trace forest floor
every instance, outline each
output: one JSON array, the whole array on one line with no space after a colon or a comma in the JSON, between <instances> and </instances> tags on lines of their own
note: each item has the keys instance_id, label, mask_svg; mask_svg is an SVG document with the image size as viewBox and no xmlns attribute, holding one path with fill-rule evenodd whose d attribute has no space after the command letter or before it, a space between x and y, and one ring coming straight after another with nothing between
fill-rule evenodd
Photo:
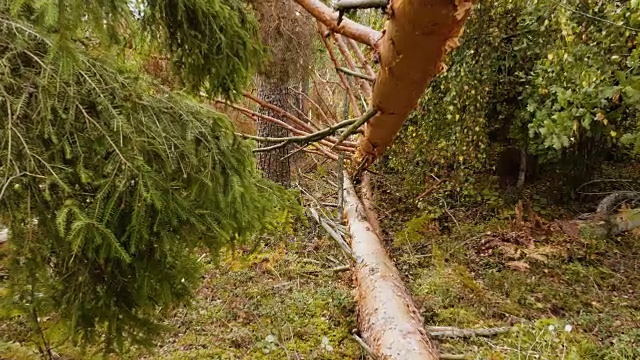
<instances>
[{"instance_id":1,"label":"forest floor","mask_svg":"<svg viewBox=\"0 0 640 360\"><path fill-rule=\"evenodd\" d=\"M512 206L493 211L491 216L472 216L478 209L457 209L452 204L439 216L431 216L429 211L408 211L412 205L383 194L380 202L391 205L379 210L388 248L428 325L477 329L510 326L510 331L489 337L441 338L438 343L442 353L464 355L466 359L640 359L640 235L632 234L605 240L575 239L562 232L552 213L541 214L525 207L521 217ZM351 336L356 324L351 273L346 267L348 259L322 229L311 221L297 224L295 233L277 241L265 240L255 252L239 250L222 258L219 264L209 263L205 255L201 258L209 270L192 304L174 310L167 324L172 328L153 351L135 351L123 358L154 359L366 359L365 353ZM33 359L38 355L27 335L27 324L19 315L0 311L0 359ZM52 332L53 350L64 359L90 359L65 345L58 345ZM308 191L308 205L315 206L327 201L322 188Z\"/></svg>"}]
</instances>

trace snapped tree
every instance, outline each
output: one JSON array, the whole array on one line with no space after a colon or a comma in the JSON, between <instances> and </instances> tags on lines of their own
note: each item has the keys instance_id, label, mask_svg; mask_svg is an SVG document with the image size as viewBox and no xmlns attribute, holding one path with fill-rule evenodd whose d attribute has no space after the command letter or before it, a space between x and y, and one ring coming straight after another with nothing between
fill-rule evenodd
<instances>
[{"instance_id":1,"label":"snapped tree","mask_svg":"<svg viewBox=\"0 0 640 360\"><path fill-rule=\"evenodd\" d=\"M380 7L380 1L339 1L337 7L341 11L334 11L318 0L294 0L317 20L319 32L329 55L337 70L341 86L345 91L356 118L344 120L333 119L331 126L320 130L312 128L308 123L290 114L293 126L299 134L284 138L251 137L255 140L271 143L273 148L295 143L303 147L313 144L316 151L332 159L338 159L337 151L344 151L352 155L349 175L357 179L388 147L433 77L444 69L443 61L446 54L457 46L465 22L472 7L472 1L460 0L391 0L386 6L387 23L381 32L347 19L342 12L354 8ZM361 202L349 180L344 183L345 215L350 226L351 248L355 261L355 271L358 290L358 319L361 333L374 354L381 359L437 359L438 355L426 332L420 315L379 239L376 218L367 202ZM378 71L375 75L355 42L368 45L378 66ZM347 140L356 133L363 133L356 144ZM364 108L360 107L358 94L369 100ZM341 64L334 47L336 45L346 65ZM357 86L351 86L347 76L353 76ZM358 58L360 70L355 66ZM364 195L370 192L365 186Z\"/></svg>"},{"instance_id":2,"label":"snapped tree","mask_svg":"<svg viewBox=\"0 0 640 360\"><path fill-rule=\"evenodd\" d=\"M248 145L236 136L228 118L190 99L185 93L171 92L141 74L126 46L139 32L142 22L148 42L168 51L185 89L230 98L244 86L259 63L263 52L256 42L257 25L242 3L236 1L150 0L145 3L141 20L133 16L129 1L0 1L0 156L0 220L8 227L9 277L7 291L2 295L3 304L16 309L33 324L34 335L44 358L53 358L42 319L53 314L67 325L71 338L83 344L101 342L106 351L116 351L129 341L147 343L162 327L157 321L158 314L179 302L188 300L201 276L196 249L209 249L214 256L224 247L232 247L247 241L252 233L268 222L271 203L276 200L255 170L255 160Z\"/></svg>"}]
</instances>

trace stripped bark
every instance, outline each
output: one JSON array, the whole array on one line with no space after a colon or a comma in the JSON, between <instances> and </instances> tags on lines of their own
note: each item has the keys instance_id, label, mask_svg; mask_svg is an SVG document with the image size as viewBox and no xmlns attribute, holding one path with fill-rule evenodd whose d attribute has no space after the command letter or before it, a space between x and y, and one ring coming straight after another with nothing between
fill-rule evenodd
<instances>
[{"instance_id":1,"label":"stripped bark","mask_svg":"<svg viewBox=\"0 0 640 360\"><path fill-rule=\"evenodd\" d=\"M368 220L365 208L358 196L347 174L345 174L344 198L345 202L345 215L349 223L349 230L351 237L351 249L356 261L354 270L357 289L358 322L361 335L378 358L382 360L421 360L438 359L439 357L423 326L423 320L402 281L398 272Z\"/></svg>"},{"instance_id":2,"label":"stripped bark","mask_svg":"<svg viewBox=\"0 0 640 360\"><path fill-rule=\"evenodd\" d=\"M417 105L417 101L433 78L445 68L443 61L446 54L458 45L458 38L462 33L464 24L472 6L472 2L468 0L403 0L392 0L389 5L389 20L386 25L384 35L380 42L379 56L380 60L380 69L373 91L372 105L381 112L364 126L365 136L361 138L358 152L355 161L363 164L365 168L371 164L386 150L401 127L410 111Z\"/></svg>"},{"instance_id":3,"label":"stripped bark","mask_svg":"<svg viewBox=\"0 0 640 360\"><path fill-rule=\"evenodd\" d=\"M445 69L443 62L445 55L458 45L458 38L462 33L464 24L472 7L472 0L391 0L387 9L389 18L382 36L378 38L369 36L367 41L363 41L361 25L356 26L345 19L339 26L335 23L339 14L317 0L294 0L331 30L373 47L379 59L380 68L373 91L371 106L381 111L363 128L365 136L361 138L359 149L354 159L358 169L364 169L373 163L386 149L390 144L429 83L437 74Z\"/></svg>"}]
</instances>

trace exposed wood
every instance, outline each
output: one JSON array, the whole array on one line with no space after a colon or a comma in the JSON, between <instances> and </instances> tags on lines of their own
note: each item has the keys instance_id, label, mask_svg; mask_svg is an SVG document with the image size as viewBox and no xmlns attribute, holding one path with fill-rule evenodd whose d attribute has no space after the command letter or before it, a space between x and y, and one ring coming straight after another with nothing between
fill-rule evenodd
<instances>
[{"instance_id":1,"label":"exposed wood","mask_svg":"<svg viewBox=\"0 0 640 360\"><path fill-rule=\"evenodd\" d=\"M371 179L370 173L365 173L362 175L361 194L361 199L369 222L374 230L378 236L382 235L379 223L379 217L374 205L375 201L374 196Z\"/></svg>"},{"instance_id":2,"label":"exposed wood","mask_svg":"<svg viewBox=\"0 0 640 360\"><path fill-rule=\"evenodd\" d=\"M458 45L458 39L462 33L464 24L472 7L472 0L392 0L389 5L389 20L385 26L384 35L379 43L380 68L373 91L372 106L381 111L364 126L365 136L361 138L358 152L354 161L361 164L358 168L366 168L376 160L388 147L403 124L409 112L415 108L418 100L431 80L445 68L443 61L446 54Z\"/></svg>"},{"instance_id":3,"label":"exposed wood","mask_svg":"<svg viewBox=\"0 0 640 360\"><path fill-rule=\"evenodd\" d=\"M356 261L354 272L356 277L358 318L360 333L374 354L381 360L423 360L438 359L439 355L428 337L423 325L423 319L403 284L399 274L368 220L364 206L358 197L349 177L345 174L344 196L345 200L345 215L349 223L349 230L351 237L351 249Z\"/></svg>"},{"instance_id":4,"label":"exposed wood","mask_svg":"<svg viewBox=\"0 0 640 360\"><path fill-rule=\"evenodd\" d=\"M334 9L339 10L361 9L376 8L383 8L387 6L389 0L340 0L334 5Z\"/></svg>"},{"instance_id":5,"label":"exposed wood","mask_svg":"<svg viewBox=\"0 0 640 360\"><path fill-rule=\"evenodd\" d=\"M371 47L375 48L378 41L382 36L382 33L348 19L345 19L338 25L339 12L335 11L323 3L319 0L294 0L315 18L332 31L343 35L361 43L365 44Z\"/></svg>"}]
</instances>

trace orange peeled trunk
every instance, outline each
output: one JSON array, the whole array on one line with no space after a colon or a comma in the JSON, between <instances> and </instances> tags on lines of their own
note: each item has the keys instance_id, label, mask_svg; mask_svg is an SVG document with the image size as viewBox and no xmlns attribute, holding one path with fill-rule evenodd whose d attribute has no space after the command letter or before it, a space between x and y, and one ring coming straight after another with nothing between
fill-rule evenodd
<instances>
[{"instance_id":1,"label":"orange peeled trunk","mask_svg":"<svg viewBox=\"0 0 640 360\"><path fill-rule=\"evenodd\" d=\"M364 134L360 141L355 161L362 164L366 167L373 163L389 146L410 112L415 108L419 99L432 79L444 69L443 61L446 54L458 45L458 38L462 33L464 24L472 6L472 0L391 0L388 10L389 19L386 24L382 37L378 42L380 68L373 91L372 105L380 112L365 125Z\"/></svg>"}]
</instances>

